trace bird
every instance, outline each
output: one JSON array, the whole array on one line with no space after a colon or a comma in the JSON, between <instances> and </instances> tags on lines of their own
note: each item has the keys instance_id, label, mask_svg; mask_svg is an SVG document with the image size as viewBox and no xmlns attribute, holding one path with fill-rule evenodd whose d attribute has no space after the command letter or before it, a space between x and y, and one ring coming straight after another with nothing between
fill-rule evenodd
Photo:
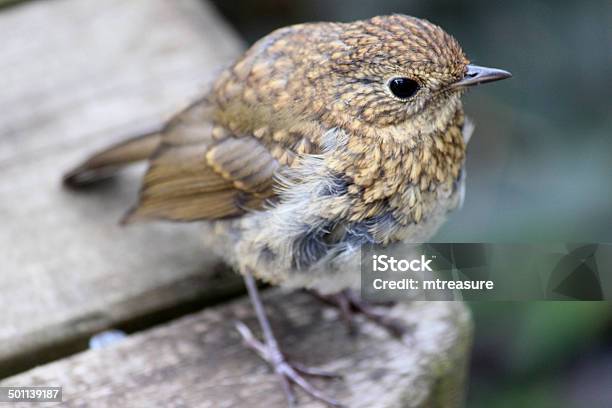
<instances>
[{"instance_id":1,"label":"bird","mask_svg":"<svg viewBox=\"0 0 612 408\"><path fill-rule=\"evenodd\" d=\"M110 176L123 167L140 160L148 160L137 203L122 219L122 224L156 219L201 223L206 245L216 251L243 276L263 334L263 341L257 339L245 324L236 324L244 339L277 373L290 405L295 402L294 386L333 407L341 404L311 385L303 376L328 374L288 362L276 340L258 292L256 280L288 288L310 288L326 296L359 288L360 277L353 267L363 245L389 246L399 242L428 242L452 210L460 206L464 192L466 147L474 127L464 115L461 98L471 86L512 77L508 71L472 65L456 39L438 26L426 20L398 13L345 23L333 22L304 23L281 28L260 39L215 79L207 92L158 129L122 142L93 155L65 175L64 184L75 189ZM352 297L353 306L362 309Z\"/></svg>"}]
</instances>

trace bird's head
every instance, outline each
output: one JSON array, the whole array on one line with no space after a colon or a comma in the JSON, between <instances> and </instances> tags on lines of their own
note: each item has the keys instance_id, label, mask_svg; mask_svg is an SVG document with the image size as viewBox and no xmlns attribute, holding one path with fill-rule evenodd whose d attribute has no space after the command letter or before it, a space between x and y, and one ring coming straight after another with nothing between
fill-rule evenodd
<instances>
[{"instance_id":1,"label":"bird's head","mask_svg":"<svg viewBox=\"0 0 612 408\"><path fill-rule=\"evenodd\" d=\"M329 117L341 122L348 121L347 125L381 128L395 125L404 128L408 124L422 133L423 127L442 126L446 120L450 120L460 105L460 97L467 87L481 83L507 78L511 75L505 71L471 65L456 39L439 27L425 20L402 15L390 15L341 25L337 42L327 43L329 60L324 69L329 70L330 83L318 93L324 97Z\"/></svg>"},{"instance_id":2,"label":"bird's head","mask_svg":"<svg viewBox=\"0 0 612 408\"><path fill-rule=\"evenodd\" d=\"M319 23L295 25L278 30L265 37L253 46L222 81L221 95L230 100L228 89L252 106L268 106L289 120L305 117L323 122L328 128L343 128L351 133L394 128L402 132L425 134L431 128L442 128L461 107L460 98L467 87L481 83L507 78L511 75L505 71L471 65L457 41L440 27L425 20L403 15L389 15L348 23Z\"/></svg>"}]
</instances>

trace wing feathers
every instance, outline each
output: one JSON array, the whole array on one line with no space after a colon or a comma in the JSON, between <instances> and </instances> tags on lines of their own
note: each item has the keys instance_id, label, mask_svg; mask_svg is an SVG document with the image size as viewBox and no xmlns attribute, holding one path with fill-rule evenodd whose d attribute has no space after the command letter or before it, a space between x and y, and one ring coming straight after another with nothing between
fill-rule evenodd
<instances>
[{"instance_id":1,"label":"wing feathers","mask_svg":"<svg viewBox=\"0 0 612 408\"><path fill-rule=\"evenodd\" d=\"M260 193L270 187L273 176L279 166L278 162L274 159L267 149L256 139L252 137L244 137L242 138L229 138L218 144L207 153L206 158L210 166L218 173L228 180L232 180L235 186L244 191L255 193Z\"/></svg>"},{"instance_id":2,"label":"wing feathers","mask_svg":"<svg viewBox=\"0 0 612 408\"><path fill-rule=\"evenodd\" d=\"M153 194L146 197L142 197L141 202L138 207L133 210L125 217L124 222L131 222L136 220L149 218L164 219L175 221L189 221L205 219L217 219L239 214L236 204L237 192L232 190L225 190L220 192L205 194L197 193L174 196Z\"/></svg>"},{"instance_id":3,"label":"wing feathers","mask_svg":"<svg viewBox=\"0 0 612 408\"><path fill-rule=\"evenodd\" d=\"M206 219L215 219L242 215L249 209L258 209L264 205L265 199L273 196L274 175L280 165L260 141L251 136L234 137L228 132L224 139L220 140L211 137L212 127L209 122L202 123L202 119L187 111L184 118L178 118L162 137L162 144L155 154L151 157L149 169L145 175L138 205L124 218L124 222L131 222L139 219L158 218L176 221L190 221Z\"/></svg>"}]
</instances>

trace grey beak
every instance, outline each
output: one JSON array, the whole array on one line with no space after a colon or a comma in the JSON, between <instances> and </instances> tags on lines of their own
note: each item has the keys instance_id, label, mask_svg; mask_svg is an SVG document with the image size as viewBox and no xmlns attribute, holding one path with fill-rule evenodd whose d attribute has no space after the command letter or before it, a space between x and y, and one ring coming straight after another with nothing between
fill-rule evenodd
<instances>
[{"instance_id":1,"label":"grey beak","mask_svg":"<svg viewBox=\"0 0 612 408\"><path fill-rule=\"evenodd\" d=\"M478 66L469 64L471 65L467 65L467 71L463 79L460 80L452 85L453 88L460 87L474 86L479 84L501 80L512 77L511 73L507 71L499 69Z\"/></svg>"}]
</instances>

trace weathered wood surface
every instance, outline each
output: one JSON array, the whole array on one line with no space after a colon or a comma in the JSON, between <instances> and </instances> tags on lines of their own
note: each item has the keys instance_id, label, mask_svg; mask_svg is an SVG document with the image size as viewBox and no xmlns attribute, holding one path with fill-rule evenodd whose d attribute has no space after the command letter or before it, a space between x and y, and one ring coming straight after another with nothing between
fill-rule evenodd
<instances>
[{"instance_id":1,"label":"weathered wood surface","mask_svg":"<svg viewBox=\"0 0 612 408\"><path fill-rule=\"evenodd\" d=\"M0 258L0 305L3 314L0 329L0 377L35 364L43 355L46 359L80 349L92 333L186 301L216 297L239 290L238 278L231 273L215 279L217 260L201 248L195 226L141 225L121 229L116 222L136 197L138 170L132 171L118 181L84 193L70 193L60 188L61 173L95 150L127 135L156 125L201 92L219 67L233 59L244 45L207 4L197 0L60 0L24 3L0 12L0 76L2 84L0 95Z\"/></svg>"},{"instance_id":2,"label":"weathered wood surface","mask_svg":"<svg viewBox=\"0 0 612 408\"><path fill-rule=\"evenodd\" d=\"M238 317L251 327L257 327L251 307L245 299L180 319L170 324L135 335L103 349L91 350L2 381L0 385L8 386L45 385L63 386L64 407L141 407L164 406L187 407L287 407L276 377L254 353L244 348L232 322ZM295 360L342 374L343 380L315 380L315 384L350 407L378 408L427 407L453 407L461 405L462 381L470 341L471 329L469 316L464 305L458 302L419 302L395 307L392 312L410 327L409 333L401 341L391 337L377 325L360 320L358 336L348 336L336 310L326 306L304 293L284 295L277 291L272 291L263 296L274 327L288 355ZM322 406L299 392L300 407L317 407Z\"/></svg>"}]
</instances>

